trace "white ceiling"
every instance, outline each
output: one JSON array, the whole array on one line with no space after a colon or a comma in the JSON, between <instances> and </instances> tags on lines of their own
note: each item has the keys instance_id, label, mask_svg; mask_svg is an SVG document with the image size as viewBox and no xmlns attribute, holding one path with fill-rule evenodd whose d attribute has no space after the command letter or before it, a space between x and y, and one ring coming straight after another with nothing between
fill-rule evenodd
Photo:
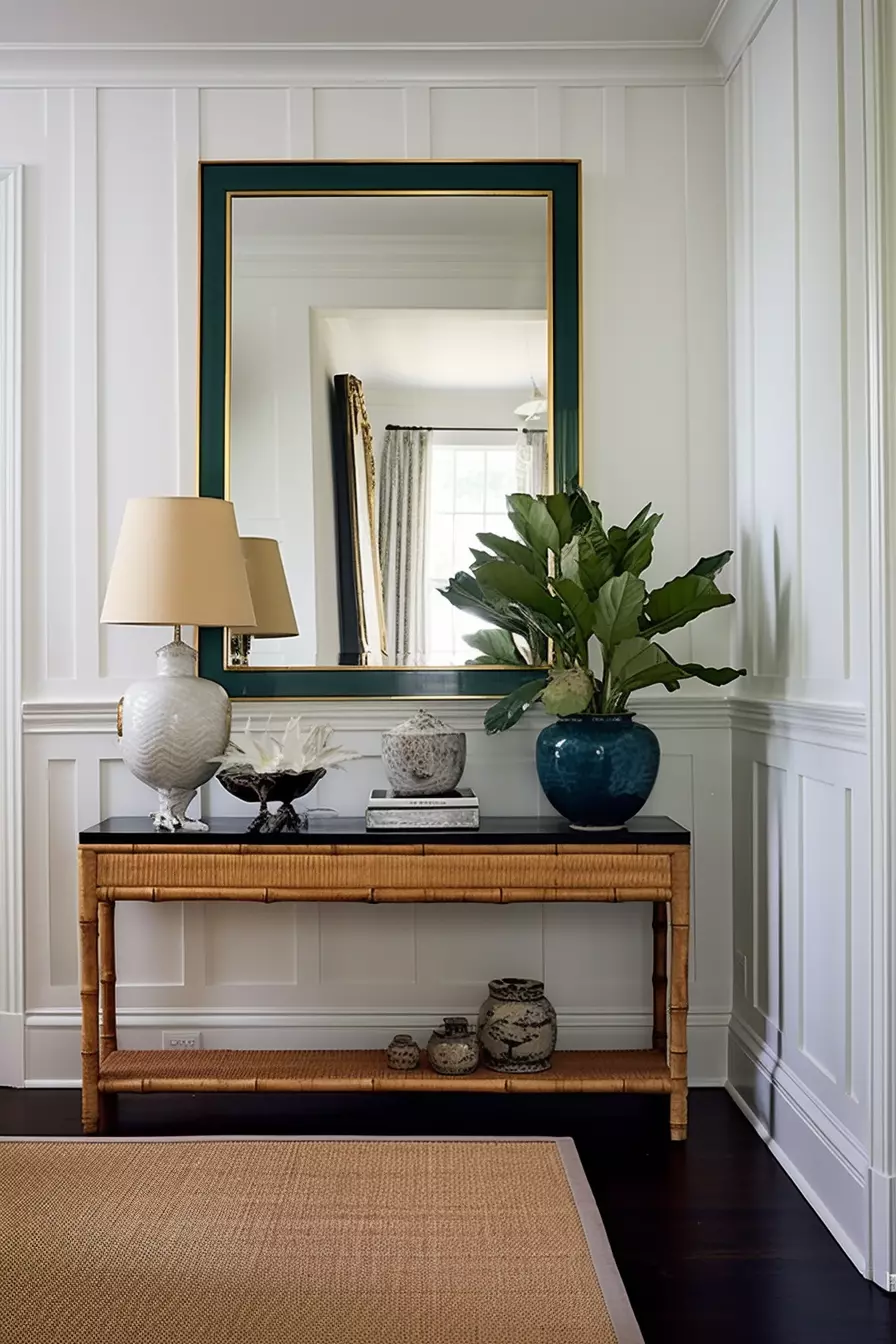
<instances>
[{"instance_id":1,"label":"white ceiling","mask_svg":"<svg viewBox=\"0 0 896 1344\"><path fill-rule=\"evenodd\" d=\"M547 323L545 314L518 311L460 310L369 309L315 314L316 320L327 323L330 357L338 366L337 372L355 373L365 386L379 389L423 389L512 390L516 393L528 392L531 378L544 387L547 379Z\"/></svg>"},{"instance_id":2,"label":"white ceiling","mask_svg":"<svg viewBox=\"0 0 896 1344\"><path fill-rule=\"evenodd\" d=\"M335 44L466 43L699 43L704 38L720 0L28 0L0 0L0 44L233 43Z\"/></svg>"}]
</instances>

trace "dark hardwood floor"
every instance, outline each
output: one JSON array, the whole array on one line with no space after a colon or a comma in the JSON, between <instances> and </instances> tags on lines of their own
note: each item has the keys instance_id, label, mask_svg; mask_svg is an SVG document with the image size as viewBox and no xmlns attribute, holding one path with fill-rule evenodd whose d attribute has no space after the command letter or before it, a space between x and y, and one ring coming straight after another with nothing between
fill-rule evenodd
<instances>
[{"instance_id":1,"label":"dark hardwood floor","mask_svg":"<svg viewBox=\"0 0 896 1344\"><path fill-rule=\"evenodd\" d=\"M647 1344L892 1344L896 1339L896 1301L862 1278L723 1091L692 1092L690 1138L685 1145L671 1145L668 1138L666 1102L651 1097L506 1097L425 1095L247 1097L234 1095L119 1097L110 1132L129 1135L253 1133L573 1136L585 1167ZM78 1135L80 1094L75 1091L0 1091L0 1134Z\"/></svg>"}]
</instances>

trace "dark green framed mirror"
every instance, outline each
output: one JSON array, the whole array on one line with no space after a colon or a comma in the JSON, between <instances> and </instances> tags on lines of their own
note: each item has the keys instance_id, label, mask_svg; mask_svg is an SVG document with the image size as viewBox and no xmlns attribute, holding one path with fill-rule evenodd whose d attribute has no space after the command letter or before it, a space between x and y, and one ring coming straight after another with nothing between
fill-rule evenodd
<instances>
[{"instance_id":1,"label":"dark green framed mirror","mask_svg":"<svg viewBox=\"0 0 896 1344\"><path fill-rule=\"evenodd\" d=\"M477 532L507 530L503 498L516 489L543 494L579 481L581 465L581 357L580 164L576 161L233 162L201 164L199 416L199 494L233 499L241 534L277 539L299 633L287 622L231 641L223 630L203 629L199 639L200 675L220 682L233 698L498 697L531 678L528 667L470 665L478 651L466 642L477 623L441 598L438 587L466 563Z\"/></svg>"}]
</instances>

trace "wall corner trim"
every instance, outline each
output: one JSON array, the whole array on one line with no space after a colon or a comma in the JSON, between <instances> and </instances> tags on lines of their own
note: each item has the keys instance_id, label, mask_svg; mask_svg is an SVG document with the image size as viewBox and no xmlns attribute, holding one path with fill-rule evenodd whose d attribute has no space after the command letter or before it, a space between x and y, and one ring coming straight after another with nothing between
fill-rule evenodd
<instances>
[{"instance_id":1,"label":"wall corner trim","mask_svg":"<svg viewBox=\"0 0 896 1344\"><path fill-rule=\"evenodd\" d=\"M0 166L0 633L0 740L4 745L0 757L0 1085L22 1084L24 1039L22 773L21 670L22 627L21 572L22 463L21 418L22 248L22 206L24 173L21 166Z\"/></svg>"},{"instance_id":2,"label":"wall corner trim","mask_svg":"<svg viewBox=\"0 0 896 1344\"><path fill-rule=\"evenodd\" d=\"M728 80L748 47L778 0L721 0L704 35L703 43L711 48L716 55L723 72L724 81Z\"/></svg>"}]
</instances>

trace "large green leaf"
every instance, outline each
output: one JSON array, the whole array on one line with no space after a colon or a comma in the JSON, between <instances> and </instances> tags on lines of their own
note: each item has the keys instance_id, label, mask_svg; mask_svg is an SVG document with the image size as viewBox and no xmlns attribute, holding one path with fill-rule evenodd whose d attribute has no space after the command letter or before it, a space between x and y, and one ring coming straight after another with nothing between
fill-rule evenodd
<instances>
[{"instance_id":1,"label":"large green leaf","mask_svg":"<svg viewBox=\"0 0 896 1344\"><path fill-rule=\"evenodd\" d=\"M550 551L558 554L560 550L560 535L556 524L551 516L543 499L520 493L515 493L507 497L509 517L520 537L544 559Z\"/></svg>"},{"instance_id":2,"label":"large green leaf","mask_svg":"<svg viewBox=\"0 0 896 1344\"><path fill-rule=\"evenodd\" d=\"M659 514L652 514L646 517L639 516L627 529L627 543L620 564L622 570L638 575L648 568L653 558L653 536L663 516Z\"/></svg>"},{"instance_id":3,"label":"large green leaf","mask_svg":"<svg viewBox=\"0 0 896 1344\"><path fill-rule=\"evenodd\" d=\"M473 575L461 571L448 580L447 587L439 591L452 605L476 616L489 624L526 636L528 632L528 624L499 594L485 593Z\"/></svg>"},{"instance_id":4,"label":"large green leaf","mask_svg":"<svg viewBox=\"0 0 896 1344\"><path fill-rule=\"evenodd\" d=\"M574 667L553 674L542 696L542 702L548 712L559 716L583 713L589 708L595 693L595 683L591 674L581 667Z\"/></svg>"},{"instance_id":5,"label":"large green leaf","mask_svg":"<svg viewBox=\"0 0 896 1344\"><path fill-rule=\"evenodd\" d=\"M484 725L488 734L493 734L507 729L513 726L529 708L541 698L549 677L545 675L526 683L507 695L488 710L484 719Z\"/></svg>"},{"instance_id":6,"label":"large green leaf","mask_svg":"<svg viewBox=\"0 0 896 1344\"><path fill-rule=\"evenodd\" d=\"M562 492L544 496L543 501L558 531L559 545L555 550L559 552L567 543L573 535L574 525L570 497L567 493Z\"/></svg>"},{"instance_id":7,"label":"large green leaf","mask_svg":"<svg viewBox=\"0 0 896 1344\"><path fill-rule=\"evenodd\" d=\"M681 680L681 671L658 646L641 637L623 640L614 651L610 664L610 675L617 688L626 696L635 690L656 684L668 684Z\"/></svg>"},{"instance_id":8,"label":"large green leaf","mask_svg":"<svg viewBox=\"0 0 896 1344\"><path fill-rule=\"evenodd\" d=\"M720 687L728 685L740 677L748 674L746 668L736 669L728 667L719 668L709 667L694 663L682 663L677 666L682 679L698 679L713 686ZM661 649L665 657L669 658L670 662L674 662L666 651Z\"/></svg>"},{"instance_id":9,"label":"large green leaf","mask_svg":"<svg viewBox=\"0 0 896 1344\"><path fill-rule=\"evenodd\" d=\"M495 554L487 557L483 552L484 559L479 563L484 563L496 556L518 564L537 577L543 577L546 572L546 560L524 543L492 533L477 533L477 539Z\"/></svg>"},{"instance_id":10,"label":"large green leaf","mask_svg":"<svg viewBox=\"0 0 896 1344\"><path fill-rule=\"evenodd\" d=\"M701 614L712 609L732 604L735 600L733 596L721 593L712 580L701 575L691 573L672 580L662 587L650 593L641 626L641 632L651 636L665 633L684 626Z\"/></svg>"},{"instance_id":11,"label":"large green leaf","mask_svg":"<svg viewBox=\"0 0 896 1344\"><path fill-rule=\"evenodd\" d=\"M478 650L485 656L475 661L502 664L521 664L526 662L509 631L495 628L480 630L464 636L465 643Z\"/></svg>"},{"instance_id":12,"label":"large green leaf","mask_svg":"<svg viewBox=\"0 0 896 1344\"><path fill-rule=\"evenodd\" d=\"M599 521L601 517L599 507L595 502L590 500L582 487L578 486L567 493L574 532L582 531L588 527L592 520L595 510Z\"/></svg>"},{"instance_id":13,"label":"large green leaf","mask_svg":"<svg viewBox=\"0 0 896 1344\"><path fill-rule=\"evenodd\" d=\"M639 632L638 624L646 599L646 589L642 580L630 574L625 573L609 580L602 588L595 604L594 632L605 650L612 650L621 641L636 637Z\"/></svg>"},{"instance_id":14,"label":"large green leaf","mask_svg":"<svg viewBox=\"0 0 896 1344\"><path fill-rule=\"evenodd\" d=\"M587 658L587 646L594 629L594 606L582 588L571 579L564 577L557 577L552 580L553 588L572 617L578 637L580 661L585 662Z\"/></svg>"},{"instance_id":15,"label":"large green leaf","mask_svg":"<svg viewBox=\"0 0 896 1344\"><path fill-rule=\"evenodd\" d=\"M484 589L493 589L512 602L547 616L559 626L564 617L564 609L561 602L549 592L546 586L527 571L509 561L494 560L477 567L476 578Z\"/></svg>"},{"instance_id":16,"label":"large green leaf","mask_svg":"<svg viewBox=\"0 0 896 1344\"><path fill-rule=\"evenodd\" d=\"M714 556L701 558L687 573L700 575L713 580L729 562L733 555L733 551L728 550Z\"/></svg>"},{"instance_id":17,"label":"large green leaf","mask_svg":"<svg viewBox=\"0 0 896 1344\"><path fill-rule=\"evenodd\" d=\"M562 550L560 560L561 575L570 580L583 590L591 600L596 600L603 586L614 574L614 564L608 547L604 547L603 554L599 554L588 535L580 533L572 537Z\"/></svg>"}]
</instances>

